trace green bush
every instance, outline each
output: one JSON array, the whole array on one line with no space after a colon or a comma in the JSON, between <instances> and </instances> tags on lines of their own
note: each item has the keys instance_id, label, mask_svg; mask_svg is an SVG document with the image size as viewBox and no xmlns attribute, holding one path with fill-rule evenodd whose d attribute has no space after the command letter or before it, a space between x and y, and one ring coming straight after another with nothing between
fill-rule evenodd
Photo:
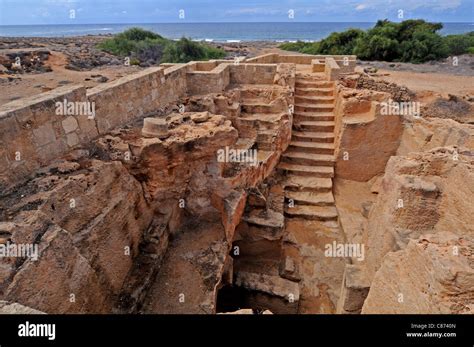
<instances>
[{"instance_id":1,"label":"green bush","mask_svg":"<svg viewBox=\"0 0 474 347\"><path fill-rule=\"evenodd\" d=\"M312 45L315 47L317 46L320 54L341 55L350 55L353 53L357 38L358 39L365 33L361 30L357 29L350 29L340 33L334 33L330 34L327 38L320 41L318 45Z\"/></svg>"},{"instance_id":2,"label":"green bush","mask_svg":"<svg viewBox=\"0 0 474 347\"><path fill-rule=\"evenodd\" d=\"M112 54L120 56L130 56L134 61L145 62L150 60L154 62L181 63L188 62L194 60L202 60L217 59L225 57L225 52L209 45L191 41L187 38L183 38L178 41L174 41L166 39L155 33L138 28L131 28L124 32L116 35L112 38L104 41L98 45L99 48Z\"/></svg>"},{"instance_id":3,"label":"green bush","mask_svg":"<svg viewBox=\"0 0 474 347\"><path fill-rule=\"evenodd\" d=\"M444 40L449 50L450 54L457 55L461 54L468 53L470 48L474 47L474 32L471 32L467 34L455 35L447 35Z\"/></svg>"},{"instance_id":4,"label":"green bush","mask_svg":"<svg viewBox=\"0 0 474 347\"><path fill-rule=\"evenodd\" d=\"M280 45L281 49L311 54L323 54L346 55L354 54L365 60L377 60L419 63L444 58L450 55L456 55L470 52L470 47L474 47L474 32L460 35L450 35L443 37L436 32L443 28L442 23L430 23L423 20L407 20L400 23L396 23L385 20L379 20L374 27L364 32L358 29L352 29L339 33L332 33L326 38L318 42L312 43L299 42L295 43L287 43Z\"/></svg>"},{"instance_id":5,"label":"green bush","mask_svg":"<svg viewBox=\"0 0 474 347\"><path fill-rule=\"evenodd\" d=\"M308 44L302 41L299 41L295 42L291 42L283 43L278 47L284 50L291 51L300 51L308 45Z\"/></svg>"},{"instance_id":6,"label":"green bush","mask_svg":"<svg viewBox=\"0 0 474 347\"><path fill-rule=\"evenodd\" d=\"M443 39L442 40L438 34L427 31L415 31L413 34L413 39L401 43L400 50L401 56L398 60L405 62L420 63L431 60L438 60L447 57L450 53L448 48Z\"/></svg>"},{"instance_id":7,"label":"green bush","mask_svg":"<svg viewBox=\"0 0 474 347\"><path fill-rule=\"evenodd\" d=\"M161 36L150 31L135 27L127 30L124 32L117 35L117 37L121 38L122 39L134 41L142 41L148 39L164 39Z\"/></svg>"},{"instance_id":8,"label":"green bush","mask_svg":"<svg viewBox=\"0 0 474 347\"><path fill-rule=\"evenodd\" d=\"M186 38L181 38L180 40L167 45L164 50L162 62L185 63L194 60L202 60L217 59L225 57L225 52L221 50L211 46L204 44L192 41Z\"/></svg>"}]
</instances>

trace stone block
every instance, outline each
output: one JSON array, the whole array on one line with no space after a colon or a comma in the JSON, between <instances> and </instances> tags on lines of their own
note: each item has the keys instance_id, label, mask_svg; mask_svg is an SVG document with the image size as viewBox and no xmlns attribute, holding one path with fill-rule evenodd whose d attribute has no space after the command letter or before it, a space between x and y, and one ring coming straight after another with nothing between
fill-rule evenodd
<instances>
[{"instance_id":1,"label":"stone block","mask_svg":"<svg viewBox=\"0 0 474 347\"><path fill-rule=\"evenodd\" d=\"M77 134L73 132L67 135L67 143L69 147L73 147L79 144L79 138Z\"/></svg>"},{"instance_id":2,"label":"stone block","mask_svg":"<svg viewBox=\"0 0 474 347\"><path fill-rule=\"evenodd\" d=\"M168 129L168 124L165 119L161 118L156 118L148 117L144 119L144 123L142 131L142 135L146 137L152 137L165 138L169 136Z\"/></svg>"},{"instance_id":3,"label":"stone block","mask_svg":"<svg viewBox=\"0 0 474 347\"><path fill-rule=\"evenodd\" d=\"M62 126L66 134L68 134L74 131L78 128L78 123L76 119L72 116L68 116L67 118L62 121Z\"/></svg>"},{"instance_id":4,"label":"stone block","mask_svg":"<svg viewBox=\"0 0 474 347\"><path fill-rule=\"evenodd\" d=\"M33 133L35 142L39 147L46 145L55 141L56 140L55 133L53 127L51 123L47 123L35 129L33 129Z\"/></svg>"}]
</instances>

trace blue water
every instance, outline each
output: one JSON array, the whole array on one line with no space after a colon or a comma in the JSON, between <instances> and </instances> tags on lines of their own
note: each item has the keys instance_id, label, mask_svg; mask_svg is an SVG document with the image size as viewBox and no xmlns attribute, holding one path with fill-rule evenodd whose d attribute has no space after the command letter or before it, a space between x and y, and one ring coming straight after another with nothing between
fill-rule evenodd
<instances>
[{"instance_id":1,"label":"blue water","mask_svg":"<svg viewBox=\"0 0 474 347\"><path fill-rule=\"evenodd\" d=\"M184 36L196 40L205 40L221 42L232 41L256 41L260 40L271 41L291 41L302 40L310 41L319 40L336 31L341 31L351 28L369 29L375 23L338 23L334 22L328 23L318 22L292 22L272 23L266 22L264 23L171 23L149 24L96 24L74 25L30 25L0 26L0 36L51 37L75 36L119 33L131 27L138 26L155 32L170 39L178 39ZM441 35L456 34L474 31L474 25L470 23L445 23Z\"/></svg>"}]
</instances>

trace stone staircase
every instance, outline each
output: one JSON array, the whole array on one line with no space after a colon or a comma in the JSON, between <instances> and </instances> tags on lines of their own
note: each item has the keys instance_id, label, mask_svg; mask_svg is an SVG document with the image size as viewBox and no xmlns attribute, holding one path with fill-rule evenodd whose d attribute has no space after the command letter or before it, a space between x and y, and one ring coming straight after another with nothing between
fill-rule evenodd
<instances>
[{"instance_id":1,"label":"stone staircase","mask_svg":"<svg viewBox=\"0 0 474 347\"><path fill-rule=\"evenodd\" d=\"M285 214L289 217L301 216L308 219L324 221L330 220L337 221L337 214L332 193L332 178L334 174L334 165L335 161L334 152L334 82L316 79L312 77L306 77L298 76L296 80L295 99L295 107L292 140L279 165L280 169L287 171L287 181L285 189L285 196L287 200L285 207Z\"/></svg>"},{"instance_id":2,"label":"stone staircase","mask_svg":"<svg viewBox=\"0 0 474 347\"><path fill-rule=\"evenodd\" d=\"M343 260L339 258L329 258L324 256L324 245L334 241L343 243L343 235L338 224L338 214L332 192L335 160L334 129L335 125L334 112L334 82L325 80L316 75L296 75L294 116L291 142L277 167L286 173L283 182L285 201L285 236L282 248L282 263L281 268L285 268L285 264L292 264L282 276L300 279L300 296L299 313L330 313L335 311L335 303L340 284L337 272L343 271ZM335 271L334 278L328 273Z\"/></svg>"}]
</instances>

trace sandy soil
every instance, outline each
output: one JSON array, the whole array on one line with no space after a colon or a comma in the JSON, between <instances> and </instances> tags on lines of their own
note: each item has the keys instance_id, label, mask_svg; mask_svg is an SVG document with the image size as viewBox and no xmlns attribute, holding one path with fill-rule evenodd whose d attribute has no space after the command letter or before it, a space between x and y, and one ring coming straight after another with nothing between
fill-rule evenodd
<instances>
[{"instance_id":1,"label":"sandy soil","mask_svg":"<svg viewBox=\"0 0 474 347\"><path fill-rule=\"evenodd\" d=\"M141 68L134 66L114 66L110 67L106 66L96 68L89 71L75 71L64 68L67 64L67 58L63 53L57 52L50 52L52 53L46 64L52 67L52 72L29 74L22 74L8 75L4 73L0 73L0 85L2 92L0 95L0 105L7 103L20 98L37 94L68 84L81 84L88 88L93 87L105 81L104 77L108 80L113 80L138 71Z\"/></svg>"},{"instance_id":2,"label":"sandy soil","mask_svg":"<svg viewBox=\"0 0 474 347\"><path fill-rule=\"evenodd\" d=\"M423 73L408 71L401 71L379 70L380 74L386 76L379 77L387 81L406 86L407 87L418 94L429 96L430 92L445 96L452 94L464 96L467 95L474 96L474 77L470 76L463 76L441 73Z\"/></svg>"}]
</instances>

